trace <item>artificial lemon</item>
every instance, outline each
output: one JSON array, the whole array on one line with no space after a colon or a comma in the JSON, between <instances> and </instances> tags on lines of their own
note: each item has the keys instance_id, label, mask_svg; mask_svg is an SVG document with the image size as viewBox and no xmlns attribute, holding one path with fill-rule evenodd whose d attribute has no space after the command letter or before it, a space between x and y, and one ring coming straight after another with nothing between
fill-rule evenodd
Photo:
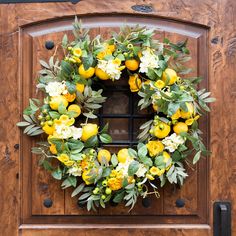
<instances>
[{"instance_id":1,"label":"artificial lemon","mask_svg":"<svg viewBox=\"0 0 236 236\"><path fill-rule=\"evenodd\" d=\"M101 69L100 68L96 68L95 73L95 74L99 79L104 80L108 80L109 79L109 75Z\"/></svg>"},{"instance_id":2,"label":"artificial lemon","mask_svg":"<svg viewBox=\"0 0 236 236\"><path fill-rule=\"evenodd\" d=\"M176 134L180 134L182 132L187 132L188 131L188 127L187 124L186 124L183 122L179 122L175 124L173 128L173 129Z\"/></svg>"},{"instance_id":3,"label":"artificial lemon","mask_svg":"<svg viewBox=\"0 0 236 236\"><path fill-rule=\"evenodd\" d=\"M77 104L73 104L68 107L68 111L72 111L76 113L73 117L77 117L81 114L81 110L80 106L76 105Z\"/></svg>"},{"instance_id":4,"label":"artificial lemon","mask_svg":"<svg viewBox=\"0 0 236 236\"><path fill-rule=\"evenodd\" d=\"M89 124L84 125L82 129L82 133L81 140L85 142L86 141L91 137L97 135L98 133L98 128L97 124L87 123Z\"/></svg>"},{"instance_id":5,"label":"artificial lemon","mask_svg":"<svg viewBox=\"0 0 236 236\"><path fill-rule=\"evenodd\" d=\"M178 77L177 74L173 69L168 68L166 69L165 70L162 75L162 80L166 83L167 80L169 79L168 85L170 85L174 84L177 80Z\"/></svg>"},{"instance_id":6,"label":"artificial lemon","mask_svg":"<svg viewBox=\"0 0 236 236\"><path fill-rule=\"evenodd\" d=\"M183 111L181 108L180 112L181 118L185 119L189 119L192 115L194 111L194 108L192 103L189 103L187 102L185 103L188 109L188 111Z\"/></svg>"},{"instance_id":7,"label":"artificial lemon","mask_svg":"<svg viewBox=\"0 0 236 236\"><path fill-rule=\"evenodd\" d=\"M81 65L80 66L78 70L79 74L84 78L86 79L90 78L94 75L95 69L96 68L90 67L86 70L84 68L83 64Z\"/></svg>"},{"instance_id":8,"label":"artificial lemon","mask_svg":"<svg viewBox=\"0 0 236 236\"><path fill-rule=\"evenodd\" d=\"M104 163L106 159L107 164L109 162L111 158L111 154L108 150L104 149L101 149L98 153L98 154L97 158L100 163Z\"/></svg>"},{"instance_id":9,"label":"artificial lemon","mask_svg":"<svg viewBox=\"0 0 236 236\"><path fill-rule=\"evenodd\" d=\"M170 132L170 126L163 122L160 122L159 124L154 127L154 134L156 137L161 139L166 137Z\"/></svg>"},{"instance_id":10,"label":"artificial lemon","mask_svg":"<svg viewBox=\"0 0 236 236\"><path fill-rule=\"evenodd\" d=\"M85 86L85 85L80 83L76 83L76 90L80 92L81 93L83 93Z\"/></svg>"},{"instance_id":11,"label":"artificial lemon","mask_svg":"<svg viewBox=\"0 0 236 236\"><path fill-rule=\"evenodd\" d=\"M82 175L82 179L83 179L86 185L89 185L93 183L90 179L91 179L91 178L90 174L89 176L90 172L89 170L85 170Z\"/></svg>"},{"instance_id":12,"label":"artificial lemon","mask_svg":"<svg viewBox=\"0 0 236 236\"><path fill-rule=\"evenodd\" d=\"M129 82L131 92L135 92L139 91L139 90L141 87L141 81L137 74L131 76L129 76L129 79L128 84Z\"/></svg>"},{"instance_id":13,"label":"artificial lemon","mask_svg":"<svg viewBox=\"0 0 236 236\"><path fill-rule=\"evenodd\" d=\"M123 163L125 163L129 157L128 149L126 148L119 150L118 154L117 155L118 162Z\"/></svg>"},{"instance_id":14,"label":"artificial lemon","mask_svg":"<svg viewBox=\"0 0 236 236\"><path fill-rule=\"evenodd\" d=\"M138 69L139 65L139 62L137 60L133 59L129 59L125 61L125 66L126 66L128 70L134 71Z\"/></svg>"},{"instance_id":15,"label":"artificial lemon","mask_svg":"<svg viewBox=\"0 0 236 236\"><path fill-rule=\"evenodd\" d=\"M60 95L61 96L57 96L51 97L51 99L49 103L49 104L51 108L51 109L56 110L58 110L58 108L61 103L66 107L68 106L68 102L66 98L64 96Z\"/></svg>"}]
</instances>

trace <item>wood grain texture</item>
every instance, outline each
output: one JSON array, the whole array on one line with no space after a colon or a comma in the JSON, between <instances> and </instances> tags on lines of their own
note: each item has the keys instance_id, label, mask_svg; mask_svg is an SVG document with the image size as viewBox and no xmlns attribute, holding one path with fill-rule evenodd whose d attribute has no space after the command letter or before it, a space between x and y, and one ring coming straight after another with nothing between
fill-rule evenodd
<instances>
[{"instance_id":1,"label":"wood grain texture","mask_svg":"<svg viewBox=\"0 0 236 236\"><path fill-rule=\"evenodd\" d=\"M20 113L22 109L20 105L21 91L21 86L19 78L22 69L18 66L19 48L19 27L42 21L50 21L55 18L70 17L76 14L86 15L101 14L118 14L129 13L134 17L138 14L130 8L136 4L147 4L153 6L154 12L145 15L155 16L203 25L209 27L209 32L207 37L209 50L209 54L200 59L200 67L204 64L205 59L209 58L209 87L217 101L211 106L212 112L210 116L210 146L212 153L208 169L210 169L208 194L209 202L209 223L212 227L212 203L218 199L232 201L232 235L236 234L235 218L236 210L235 200L236 196L236 160L235 156L236 150L236 130L235 120L236 112L235 107L236 85L234 72L236 52L236 37L235 33L236 25L236 2L232 0L201 0L197 1L191 0L184 1L176 0L144 1L140 0L124 1L108 0L104 1L84 0L77 4L65 3L12 4L0 6L0 14L1 18L0 25L0 71L1 87L0 110L1 114L0 145L0 183L1 197L0 201L1 211L0 220L1 224L0 229L1 235L17 235L17 229L22 220L20 214L20 185L15 174L20 173L20 179L25 176L22 167L19 173L20 160L25 155L19 155L19 151L15 149L14 145L20 142L20 132L14 125L20 118ZM63 235L97 235L97 233L123 235L152 235L158 233L158 235L213 235L210 229L199 230L195 225L195 229L152 229L144 230L128 229L103 231L98 229L81 230L47 229L43 230L21 229L22 235L55 235L63 231ZM218 39L213 44L211 40L217 37ZM202 187L207 187L205 182Z\"/></svg>"}]
</instances>

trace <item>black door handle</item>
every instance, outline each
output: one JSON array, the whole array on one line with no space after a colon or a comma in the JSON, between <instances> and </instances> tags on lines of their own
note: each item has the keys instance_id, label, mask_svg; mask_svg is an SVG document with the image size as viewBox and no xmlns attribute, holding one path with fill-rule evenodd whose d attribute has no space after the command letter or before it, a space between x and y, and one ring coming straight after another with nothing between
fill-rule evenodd
<instances>
[{"instance_id":1,"label":"black door handle","mask_svg":"<svg viewBox=\"0 0 236 236\"><path fill-rule=\"evenodd\" d=\"M214 232L214 236L231 236L231 204L228 202L215 202L214 205L214 226L213 230Z\"/></svg>"}]
</instances>

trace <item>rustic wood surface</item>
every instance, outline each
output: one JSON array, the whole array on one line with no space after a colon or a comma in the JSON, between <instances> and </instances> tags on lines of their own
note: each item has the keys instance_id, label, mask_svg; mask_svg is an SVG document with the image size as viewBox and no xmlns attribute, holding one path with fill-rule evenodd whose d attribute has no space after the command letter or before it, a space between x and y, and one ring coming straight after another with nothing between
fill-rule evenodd
<instances>
[{"instance_id":1,"label":"rustic wood surface","mask_svg":"<svg viewBox=\"0 0 236 236\"><path fill-rule=\"evenodd\" d=\"M209 50L209 55L205 54L199 61L199 66L203 67L209 59L209 87L217 101L211 106L212 112L210 116L210 147L212 154L205 172L207 180L207 170L209 170L208 184L204 181L197 185L208 190L207 196L209 200L208 205L200 205L201 211L206 213L206 206L209 216L203 218L203 222L211 226L195 225L186 228L184 216L181 227L177 225L144 229L135 229L143 226L141 224L128 228L122 228L118 225L111 229L103 229L106 225L99 227L94 226L82 229L57 228L53 229L44 225L40 228L31 226L27 227L21 226L21 235L56 235L60 234L67 235L98 235L99 233L121 235L151 235L155 234L162 235L212 235L212 203L217 200L228 200L232 202L232 235L236 234L235 217L236 208L235 204L236 192L236 161L235 157L236 147L235 102L236 86L234 73L236 54L236 13L236 2L232 0L202 0L196 1L190 0L184 1L176 0L144 1L140 0L126 1L107 0L107 1L82 0L78 4L64 3L10 4L0 4L0 77L1 81L0 92L0 148L1 152L0 159L0 207L1 211L0 220L0 235L18 235L19 227L23 221L20 209L27 208L27 203L21 204L27 190L21 194L22 180L31 182L26 173L27 169L20 164L24 162L24 157L27 153L27 147L23 146L21 134L15 124L20 118L20 114L26 101L22 103L21 99L28 96L22 96L22 82L30 88L30 81L24 81L24 75L20 66L22 58L19 48L23 47L19 36L25 26L38 22L64 17L72 17L76 14L86 15L128 13L135 17L138 13L132 10L131 6L141 4L151 5L155 11L144 15L178 20L208 27L207 39ZM42 218L36 217L34 222L44 222ZM66 208L66 214L71 214L74 210ZM33 204L39 204L38 201L42 201L43 197ZM50 218L45 218L50 224ZM17 144L21 144L20 149ZM194 204L191 209L195 208Z\"/></svg>"}]
</instances>

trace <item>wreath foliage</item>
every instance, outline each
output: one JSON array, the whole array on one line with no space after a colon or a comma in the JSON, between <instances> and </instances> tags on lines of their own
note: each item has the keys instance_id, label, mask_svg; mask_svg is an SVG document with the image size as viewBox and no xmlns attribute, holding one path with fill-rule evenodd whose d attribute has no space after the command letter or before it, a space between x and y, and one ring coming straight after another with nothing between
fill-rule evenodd
<instances>
[{"instance_id":1,"label":"wreath foliage","mask_svg":"<svg viewBox=\"0 0 236 236\"><path fill-rule=\"evenodd\" d=\"M24 133L30 136L42 135L43 141L38 143L37 147L32 147L32 152L41 156L40 165L47 169L55 179L62 181L62 189L73 187L72 197L77 196L80 204L87 204L87 210L95 209L100 206L104 208L109 201L117 203L124 201L126 206L133 208L139 196L145 197L150 194L154 194L159 198L158 187L163 187L166 182L182 185L187 175L185 165L195 164L201 156L209 153L206 149L200 136L201 132L198 128L198 120L204 113L210 111L207 103L215 101L205 89L198 90L197 86L202 79L198 77L186 79L186 75L192 70L183 65L190 59L187 41L177 43L173 43L166 39L162 42L153 39L154 30L138 26L132 28L128 26L122 28L110 38L105 40L99 35L91 39L88 30L83 29L76 17L73 31L75 38L73 42L69 42L66 34L63 38L61 45L65 55L61 61L53 55L48 62L40 60L41 68L36 89L43 91L44 97L43 101L33 98L29 100L29 106L24 111L23 115L24 121L17 123L19 127L24 127ZM138 145L134 147L124 148L113 154L102 145L111 143L112 139L108 132L108 124L100 128L92 119L97 118L97 112L105 101L107 97L102 96L103 89L96 90L93 86L103 80L112 80L115 84L118 79L126 79L132 93L138 93L140 99L138 104L141 110L150 106L153 110L153 119L141 125Z\"/></svg>"}]
</instances>

